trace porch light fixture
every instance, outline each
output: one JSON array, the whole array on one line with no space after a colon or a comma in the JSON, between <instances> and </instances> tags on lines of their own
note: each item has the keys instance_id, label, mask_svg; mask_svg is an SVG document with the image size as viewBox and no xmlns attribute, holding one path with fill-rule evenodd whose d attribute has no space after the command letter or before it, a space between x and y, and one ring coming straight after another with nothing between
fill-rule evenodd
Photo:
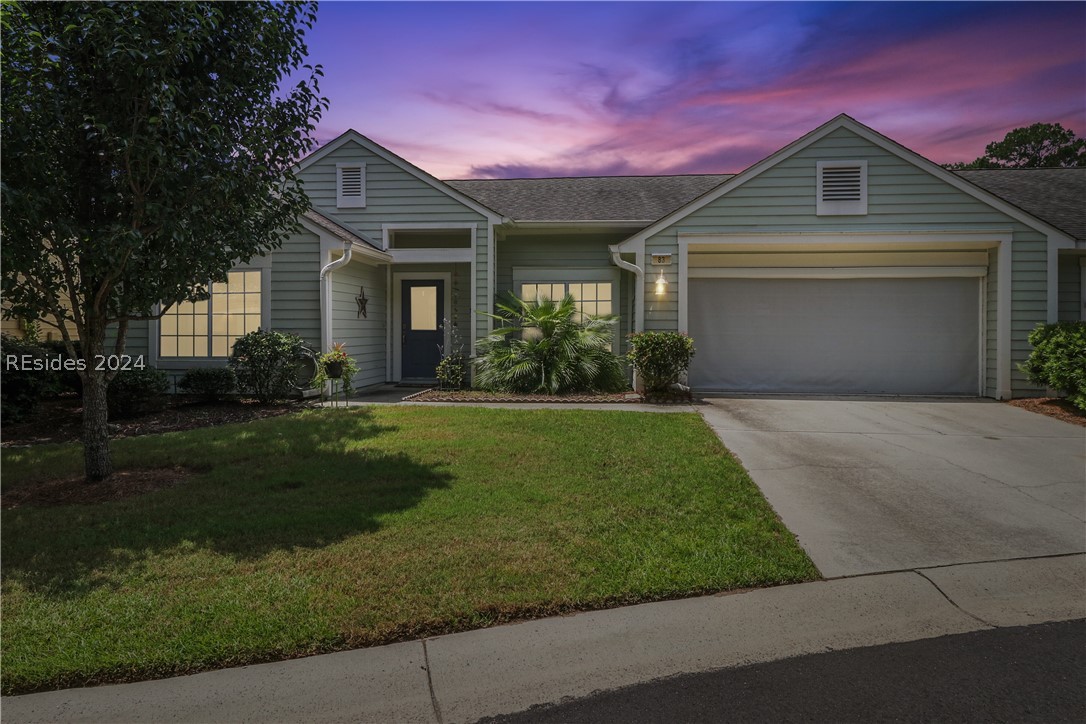
<instances>
[{"instance_id":1,"label":"porch light fixture","mask_svg":"<svg viewBox=\"0 0 1086 724\"><path fill-rule=\"evenodd\" d=\"M662 269L655 281L655 294L658 296L662 296L666 294L668 282L664 275Z\"/></svg>"}]
</instances>

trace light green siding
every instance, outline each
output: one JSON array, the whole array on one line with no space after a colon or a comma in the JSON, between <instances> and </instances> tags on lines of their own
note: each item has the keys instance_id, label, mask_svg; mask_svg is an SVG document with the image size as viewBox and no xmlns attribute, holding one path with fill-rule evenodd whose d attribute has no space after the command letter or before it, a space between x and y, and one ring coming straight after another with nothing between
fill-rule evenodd
<instances>
[{"instance_id":1,"label":"light green siding","mask_svg":"<svg viewBox=\"0 0 1086 724\"><path fill-rule=\"evenodd\" d=\"M615 270L608 246L622 241L625 235L620 233L572 234L562 233L519 234L499 239L497 248L496 269L496 297L513 290L513 267L558 268L601 268L612 274ZM621 344L624 352L626 335L631 331L630 306L629 294L632 276L624 271L620 277L618 304L613 312L619 316Z\"/></svg>"},{"instance_id":2,"label":"light green siding","mask_svg":"<svg viewBox=\"0 0 1086 724\"><path fill-rule=\"evenodd\" d=\"M476 258L476 300L466 300L467 306L483 310L487 305L488 220L486 216L353 141L349 141L302 170L305 188L315 208L344 225L361 233L381 245L384 225L429 225L433 226L475 224ZM365 163L365 182L366 208L336 208L336 163ZM476 319L476 334L485 333L485 318ZM470 284L465 284L465 294L470 294Z\"/></svg>"},{"instance_id":3,"label":"light green siding","mask_svg":"<svg viewBox=\"0 0 1086 724\"><path fill-rule=\"evenodd\" d=\"M360 371L352 381L354 387L359 388L382 383L389 379L386 370L387 311L386 300L386 266L376 266L353 261L331 272L332 296L332 342L344 342L346 350L359 366ZM367 301L366 317L360 317L357 301L361 288L365 290Z\"/></svg>"},{"instance_id":4,"label":"light green siding","mask_svg":"<svg viewBox=\"0 0 1086 724\"><path fill-rule=\"evenodd\" d=\"M839 129L646 240L646 257L653 253L677 253L678 232L717 232L722 233L820 231L915 231L930 230L1011 229L1013 233L1012 313L1012 389L1017 396L1038 393L1016 369L1029 353L1028 332L1046 317L1046 240L1045 236L846 129ZM860 216L817 216L816 209L817 162L825 160L866 160L868 168L868 214ZM660 299L651 292L655 273L646 275L646 329L674 329L677 324L677 264L668 269L668 293ZM987 345L988 353L988 394L995 394L995 298L998 293L994 253L988 275Z\"/></svg>"},{"instance_id":5,"label":"light green siding","mask_svg":"<svg viewBox=\"0 0 1086 724\"><path fill-rule=\"evenodd\" d=\"M1058 320L1063 321L1078 321L1083 320L1086 313L1081 295L1082 265L1086 260L1086 251L1069 251L1059 254L1059 261Z\"/></svg>"},{"instance_id":6,"label":"light green siding","mask_svg":"<svg viewBox=\"0 0 1086 724\"><path fill-rule=\"evenodd\" d=\"M271 319L266 322L267 328L277 331L295 333L302 337L311 348L319 350L321 339L320 301L320 283L319 278L321 266L319 237L307 231L299 231L287 238L281 247L271 254Z\"/></svg>"}]
</instances>

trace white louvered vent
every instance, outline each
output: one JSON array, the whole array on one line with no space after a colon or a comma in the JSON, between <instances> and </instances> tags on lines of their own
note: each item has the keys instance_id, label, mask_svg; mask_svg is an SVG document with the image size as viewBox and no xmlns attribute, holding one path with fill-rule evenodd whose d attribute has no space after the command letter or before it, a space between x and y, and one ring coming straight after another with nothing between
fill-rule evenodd
<instances>
[{"instance_id":1,"label":"white louvered vent","mask_svg":"<svg viewBox=\"0 0 1086 724\"><path fill-rule=\"evenodd\" d=\"M818 162L817 167L818 178L817 187L817 215L867 215L867 161L835 161L833 162Z\"/></svg>"},{"instance_id":2,"label":"white louvered vent","mask_svg":"<svg viewBox=\"0 0 1086 724\"><path fill-rule=\"evenodd\" d=\"M337 208L361 208L366 206L365 181L365 164L356 164L342 163L337 165Z\"/></svg>"}]
</instances>

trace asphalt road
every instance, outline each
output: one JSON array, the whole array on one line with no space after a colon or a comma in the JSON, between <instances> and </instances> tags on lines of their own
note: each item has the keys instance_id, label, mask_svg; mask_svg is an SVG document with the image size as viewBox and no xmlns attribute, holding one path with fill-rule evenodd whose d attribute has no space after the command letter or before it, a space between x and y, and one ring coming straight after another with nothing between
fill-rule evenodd
<instances>
[{"instance_id":1,"label":"asphalt road","mask_svg":"<svg viewBox=\"0 0 1086 724\"><path fill-rule=\"evenodd\" d=\"M802 656L773 662L664 679L486 720L505 723L582 722L908 722L1086 722L1086 620L994 629L911 642Z\"/></svg>"}]
</instances>

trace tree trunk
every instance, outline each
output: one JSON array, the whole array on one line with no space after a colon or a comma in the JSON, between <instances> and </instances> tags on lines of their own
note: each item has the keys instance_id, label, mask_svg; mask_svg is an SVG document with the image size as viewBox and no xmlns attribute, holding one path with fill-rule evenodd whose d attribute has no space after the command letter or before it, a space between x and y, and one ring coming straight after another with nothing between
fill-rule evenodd
<instances>
[{"instance_id":1,"label":"tree trunk","mask_svg":"<svg viewBox=\"0 0 1086 724\"><path fill-rule=\"evenodd\" d=\"M113 467L109 443L107 395L108 384L104 371L88 371L84 379L83 404L83 418L82 422L85 471L87 483L95 483L108 478L113 472Z\"/></svg>"}]
</instances>

